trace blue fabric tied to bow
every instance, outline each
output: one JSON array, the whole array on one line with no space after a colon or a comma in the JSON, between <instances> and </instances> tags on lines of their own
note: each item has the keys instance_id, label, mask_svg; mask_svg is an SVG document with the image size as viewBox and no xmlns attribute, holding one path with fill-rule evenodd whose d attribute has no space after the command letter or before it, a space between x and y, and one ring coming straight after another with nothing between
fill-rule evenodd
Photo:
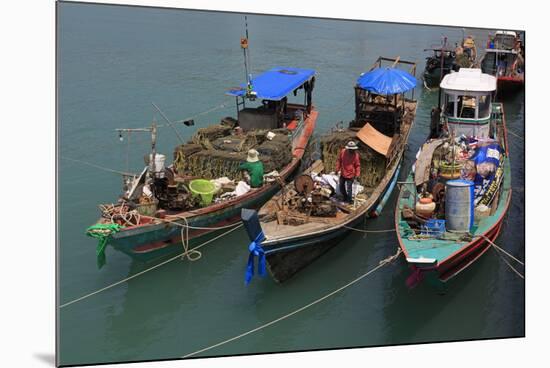
<instances>
[{"instance_id":1,"label":"blue fabric tied to bow","mask_svg":"<svg viewBox=\"0 0 550 368\"><path fill-rule=\"evenodd\" d=\"M265 252L261 246L261 242L264 238L263 232L260 232L254 241L250 243L249 248L249 256L246 270L245 275L245 281L246 285L248 285L255 273L254 268L254 261L255 257L258 257L258 275L265 278L266 272L266 263Z\"/></svg>"}]
</instances>

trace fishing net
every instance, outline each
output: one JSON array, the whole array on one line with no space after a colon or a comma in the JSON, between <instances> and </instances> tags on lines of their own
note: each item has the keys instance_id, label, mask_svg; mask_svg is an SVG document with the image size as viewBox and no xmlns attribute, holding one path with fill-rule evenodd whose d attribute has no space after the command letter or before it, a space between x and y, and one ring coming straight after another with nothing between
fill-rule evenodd
<instances>
[{"instance_id":1,"label":"fishing net","mask_svg":"<svg viewBox=\"0 0 550 368\"><path fill-rule=\"evenodd\" d=\"M208 126L204 128L198 129L194 136L191 139L191 143L202 145L201 146L206 149L213 149L212 142L219 138L224 137L230 135L232 130L232 126L225 124L214 125Z\"/></svg>"},{"instance_id":2,"label":"fishing net","mask_svg":"<svg viewBox=\"0 0 550 368\"><path fill-rule=\"evenodd\" d=\"M256 136L251 134L239 136L230 136L219 138L211 142L214 149L225 151L238 152L246 152L250 149L258 144Z\"/></svg>"},{"instance_id":3,"label":"fishing net","mask_svg":"<svg viewBox=\"0 0 550 368\"><path fill-rule=\"evenodd\" d=\"M284 141L274 141L267 141L262 144L256 148L259 153L259 158L264 163L264 172L270 172L274 170L278 170L279 171L291 161L292 157L290 140Z\"/></svg>"},{"instance_id":4,"label":"fishing net","mask_svg":"<svg viewBox=\"0 0 550 368\"><path fill-rule=\"evenodd\" d=\"M240 164L246 161L247 153L223 151L212 149L207 150L203 150L190 156L186 164L187 171L193 175L206 179L214 179L222 177L227 177L234 180L238 180L243 178L243 173L238 169Z\"/></svg>"},{"instance_id":5,"label":"fishing net","mask_svg":"<svg viewBox=\"0 0 550 368\"><path fill-rule=\"evenodd\" d=\"M292 159L292 146L288 128L271 130L275 134L270 141L266 136L269 130L262 130L250 131L245 134L237 135L230 135L231 129L222 125L199 129L192 139L192 143L177 146L174 152L174 166L180 175L196 176L207 179L214 179L225 176L236 180L243 179L243 173L238 168L240 164L246 161L248 149L255 148L259 153L259 157L264 165L264 172L268 173L274 170L281 171Z\"/></svg>"},{"instance_id":6,"label":"fishing net","mask_svg":"<svg viewBox=\"0 0 550 368\"><path fill-rule=\"evenodd\" d=\"M334 132L328 135L321 137L320 142L321 146L322 158L326 172L336 171L336 162L340 152L350 140L354 140L359 146L358 152L360 157L360 168L361 174L359 180L362 185L371 188L376 186L381 180L385 173L386 161L385 157L376 152L372 149L356 138L356 131L346 130L344 131Z\"/></svg>"},{"instance_id":7,"label":"fishing net","mask_svg":"<svg viewBox=\"0 0 550 368\"><path fill-rule=\"evenodd\" d=\"M177 146L174 151L174 162L173 160L174 167L178 173L182 173L188 170L187 164L190 156L202 150L202 146L198 144L189 143Z\"/></svg>"}]
</instances>

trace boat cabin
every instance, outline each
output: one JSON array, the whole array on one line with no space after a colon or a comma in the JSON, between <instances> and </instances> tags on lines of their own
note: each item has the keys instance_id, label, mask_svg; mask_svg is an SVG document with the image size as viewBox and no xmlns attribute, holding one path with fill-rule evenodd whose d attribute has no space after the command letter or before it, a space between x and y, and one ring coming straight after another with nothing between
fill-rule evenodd
<instances>
[{"instance_id":1,"label":"boat cabin","mask_svg":"<svg viewBox=\"0 0 550 368\"><path fill-rule=\"evenodd\" d=\"M482 138L486 138L490 136L490 130L491 104L496 88L496 78L488 74L482 73L481 69L466 68L462 68L457 72L452 72L445 76L441 83L442 94L440 103L444 122L450 134L456 137L462 135L469 137L475 136Z\"/></svg>"},{"instance_id":2,"label":"boat cabin","mask_svg":"<svg viewBox=\"0 0 550 368\"><path fill-rule=\"evenodd\" d=\"M452 50L440 48L433 48L431 49L424 49L424 51L433 51L432 56L426 57L428 63L434 65L434 67L439 67L441 64L441 60L443 57L443 62L444 68L450 68L453 66L455 58L456 58L456 54L455 50Z\"/></svg>"},{"instance_id":3,"label":"boat cabin","mask_svg":"<svg viewBox=\"0 0 550 368\"><path fill-rule=\"evenodd\" d=\"M414 77L416 73L416 63L408 61L400 60L400 58L391 58L379 57L368 72L361 74L357 81L355 88L355 120L350 123L350 128L361 128L368 122L377 130L382 133L391 137L399 128L406 110L405 106L408 101L414 100L414 87L417 81ZM403 64L410 67L410 75L401 69L394 68L399 64ZM411 82L404 86L401 83L409 78ZM399 80L399 75L406 75L403 80ZM386 64L391 63L390 66L383 65L384 61ZM387 72L392 68L392 73Z\"/></svg>"},{"instance_id":4,"label":"boat cabin","mask_svg":"<svg viewBox=\"0 0 550 368\"><path fill-rule=\"evenodd\" d=\"M310 69L303 69L288 67L276 67L253 78L249 83L228 91L228 95L235 96L238 114L238 125L245 131L256 129L271 129L284 128L295 129L312 111L312 93L315 81L315 71ZM289 103L287 96L292 93L295 97L300 89L304 91L304 103ZM252 105L247 107L247 101Z\"/></svg>"},{"instance_id":5,"label":"boat cabin","mask_svg":"<svg viewBox=\"0 0 550 368\"><path fill-rule=\"evenodd\" d=\"M494 36L493 43L495 49L504 50L511 50L516 48L518 39L516 32L512 31L497 31Z\"/></svg>"},{"instance_id":6,"label":"boat cabin","mask_svg":"<svg viewBox=\"0 0 550 368\"><path fill-rule=\"evenodd\" d=\"M511 76L515 74L521 73L521 69L523 64L521 61L521 57L516 50L507 50L487 49L484 57L481 63L481 67L483 72L500 77Z\"/></svg>"}]
</instances>

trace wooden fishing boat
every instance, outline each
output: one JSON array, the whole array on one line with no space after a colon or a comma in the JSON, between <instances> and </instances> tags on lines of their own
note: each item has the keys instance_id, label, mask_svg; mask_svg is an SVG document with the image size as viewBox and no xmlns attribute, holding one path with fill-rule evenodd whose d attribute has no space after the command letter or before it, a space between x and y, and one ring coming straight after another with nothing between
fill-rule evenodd
<instances>
[{"instance_id":1,"label":"wooden fishing boat","mask_svg":"<svg viewBox=\"0 0 550 368\"><path fill-rule=\"evenodd\" d=\"M477 51L471 35L468 39L463 39L460 47L454 49L447 47L447 37L444 37L442 43L439 47L424 49L424 51L431 51L432 55L427 57L424 71L422 76L425 86L429 88L438 87L443 77L453 71L457 71L462 67L472 67L476 59Z\"/></svg>"},{"instance_id":2,"label":"wooden fishing boat","mask_svg":"<svg viewBox=\"0 0 550 368\"><path fill-rule=\"evenodd\" d=\"M503 104L491 101L497 88L495 77L484 73L479 69L461 69L456 73L448 74L441 83L442 95L439 107L434 109L430 136L419 152L411 173L401 186L395 211L395 225L400 246L413 272L406 282L412 287L426 277L439 283L447 281L464 270L488 250L499 233L511 199L511 175Z\"/></svg>"},{"instance_id":3,"label":"wooden fishing boat","mask_svg":"<svg viewBox=\"0 0 550 368\"><path fill-rule=\"evenodd\" d=\"M497 31L485 50L485 54L481 62L481 68L483 72L497 77L497 90L499 95L505 95L513 93L523 88L524 84L525 65L524 64L524 53L521 41L516 32L510 31Z\"/></svg>"},{"instance_id":4,"label":"wooden fishing boat","mask_svg":"<svg viewBox=\"0 0 550 368\"><path fill-rule=\"evenodd\" d=\"M306 147L314 130L318 114L312 103L312 93L315 79L314 70L288 67L276 67L248 80L246 85L227 91L228 95L235 96L238 115L237 119L225 118L215 128L226 133L214 141L206 139L199 132L206 133L210 127L200 129L191 142L176 147L174 154L175 163L162 170L153 159L140 175L133 178L125 195L113 206L103 206L102 216L92 230L104 241L99 247L104 249L107 244L136 260L149 261L182 251L182 241L190 248L206 235L239 222L241 208L258 208L273 196L281 187L281 183L290 178L299 167ZM197 198L189 193L189 181L197 177L211 179L237 171L238 164L245 161L247 149L254 148L260 151L260 158L266 168L273 160L273 155L262 154L262 146L269 143L273 146L277 136L287 143L288 153L289 159L282 167L272 166L278 173L278 180L266 181L260 188L252 188L246 193L208 204L199 204ZM212 164L219 157L230 159L231 166L227 170L223 167L216 171L210 166L206 172L204 167ZM304 103L287 103L287 95L302 89L305 93ZM156 199L143 205L139 199L143 197L146 184ZM261 102L260 106L247 107L246 103L253 104L254 100ZM190 165L198 160L197 155L201 155L200 165ZM153 154L149 157L155 157L155 143L153 139ZM104 250L98 249L98 255L103 256ZM141 196L128 193L141 191ZM101 225L122 225L107 228ZM274 140L268 142L267 134Z\"/></svg>"},{"instance_id":5,"label":"wooden fishing boat","mask_svg":"<svg viewBox=\"0 0 550 368\"><path fill-rule=\"evenodd\" d=\"M367 74L362 74L355 88L356 104L356 116L347 129L338 129L321 138L322 160L316 162L302 175L297 178L263 206L259 212L243 210L243 222L253 243L249 249L251 253L247 276L248 282L253 269L254 255L261 256L260 265L266 263L273 278L279 282L283 282L337 244L339 240L360 224L366 216L375 217L379 215L396 183L406 145L416 114L417 102L414 97L416 63L394 59L380 57ZM319 196L319 191L327 189L314 184L323 172L337 180L337 176L329 174L335 171L336 157L349 139L358 140L362 171L358 183L365 188L356 195L353 205L345 205L332 195ZM394 73L400 73L399 80L407 79L409 84L397 86L392 82ZM397 65L410 67L412 75L396 67ZM383 66L383 62L392 63L391 67ZM332 189L337 192L337 183ZM410 92L406 98L404 92Z\"/></svg>"}]
</instances>

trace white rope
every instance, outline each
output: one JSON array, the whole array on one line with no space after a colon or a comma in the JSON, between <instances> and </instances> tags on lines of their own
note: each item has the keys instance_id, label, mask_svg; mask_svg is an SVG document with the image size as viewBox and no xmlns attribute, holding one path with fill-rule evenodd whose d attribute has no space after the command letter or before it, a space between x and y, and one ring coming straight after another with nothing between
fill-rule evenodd
<instances>
[{"instance_id":1,"label":"white rope","mask_svg":"<svg viewBox=\"0 0 550 368\"><path fill-rule=\"evenodd\" d=\"M525 266L525 264L521 261L503 249L490 240L487 236L483 235L480 235L484 238L496 249L500 251L509 257L514 260L518 263L523 266Z\"/></svg>"},{"instance_id":2,"label":"white rope","mask_svg":"<svg viewBox=\"0 0 550 368\"><path fill-rule=\"evenodd\" d=\"M351 227L347 226L344 225L343 227L347 229L363 233L382 233L393 232L397 231L395 229L377 230L364 230Z\"/></svg>"},{"instance_id":3,"label":"white rope","mask_svg":"<svg viewBox=\"0 0 550 368\"><path fill-rule=\"evenodd\" d=\"M173 122L176 123L181 123L185 121L193 119L202 115L204 115L212 112L216 110L229 107L227 104L229 101L229 99L233 99L231 97L227 99L223 103L215 106L209 109L191 116ZM157 128L170 127L170 125L168 124L161 124L157 125Z\"/></svg>"},{"instance_id":4,"label":"white rope","mask_svg":"<svg viewBox=\"0 0 550 368\"><path fill-rule=\"evenodd\" d=\"M105 167L88 162L82 160L71 158L64 156L60 156L60 158L71 161L84 164L95 168L109 172L115 173L128 176L132 176L136 174L116 170Z\"/></svg>"},{"instance_id":5,"label":"white rope","mask_svg":"<svg viewBox=\"0 0 550 368\"><path fill-rule=\"evenodd\" d=\"M393 255L379 262L377 266L366 273L358 277L345 285L306 305L294 311L260 326L241 334L213 345L182 356L182 358L187 358L204 352L223 345L241 338L263 329L288 318L313 306L351 286L396 259L401 253L401 249L398 248L397 252Z\"/></svg>"},{"instance_id":6,"label":"white rope","mask_svg":"<svg viewBox=\"0 0 550 368\"><path fill-rule=\"evenodd\" d=\"M524 137L523 137L518 134L514 132L509 129L507 129L507 132L510 133L516 137L522 140L524 140Z\"/></svg>"},{"instance_id":7,"label":"white rope","mask_svg":"<svg viewBox=\"0 0 550 368\"><path fill-rule=\"evenodd\" d=\"M188 222L186 217L181 217L185 223L184 227L181 227L181 235L182 243L184 251L181 257L182 261L185 257L190 261L196 261L202 257L202 253L195 249L189 249L189 227ZM185 237L183 236L185 231Z\"/></svg>"},{"instance_id":8,"label":"white rope","mask_svg":"<svg viewBox=\"0 0 550 368\"><path fill-rule=\"evenodd\" d=\"M423 80L423 84L425 88L429 91L431 91L431 90L427 85L425 80Z\"/></svg>"},{"instance_id":9,"label":"white rope","mask_svg":"<svg viewBox=\"0 0 550 368\"><path fill-rule=\"evenodd\" d=\"M109 285L96 291L90 293L66 303L59 306L60 309L85 299L125 282L130 280L168 263L181 257L179 253L178 255L171 258L143 271L139 272L124 279ZM242 223L232 229L217 236L191 249L191 251L196 250L234 231L243 226Z\"/></svg>"},{"instance_id":10,"label":"white rope","mask_svg":"<svg viewBox=\"0 0 550 368\"><path fill-rule=\"evenodd\" d=\"M225 229L232 228L239 225L240 224L239 222L227 225L215 227L204 227L194 226L188 225L187 219L185 217L181 216L173 215L173 217L184 220L185 224L182 224L176 221L149 216L142 215L142 217L144 217L152 220L156 220L176 225L182 227L187 227L188 229L197 230L221 230Z\"/></svg>"},{"instance_id":11,"label":"white rope","mask_svg":"<svg viewBox=\"0 0 550 368\"><path fill-rule=\"evenodd\" d=\"M524 279L524 276L509 263L501 254L497 252L496 254L505 262L512 271L522 279ZM492 248L496 250L497 248Z\"/></svg>"}]
</instances>

